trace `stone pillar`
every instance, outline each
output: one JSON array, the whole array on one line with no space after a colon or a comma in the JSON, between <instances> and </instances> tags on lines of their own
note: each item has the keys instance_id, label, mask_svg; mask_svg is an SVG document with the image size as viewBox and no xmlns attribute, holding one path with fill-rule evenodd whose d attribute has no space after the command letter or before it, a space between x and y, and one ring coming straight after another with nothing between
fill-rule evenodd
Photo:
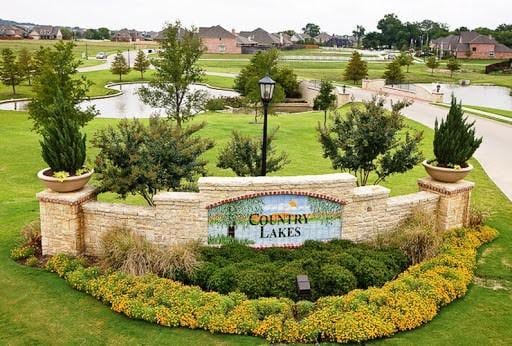
<instances>
[{"instance_id":1,"label":"stone pillar","mask_svg":"<svg viewBox=\"0 0 512 346\"><path fill-rule=\"evenodd\" d=\"M475 184L464 180L456 183L445 183L436 181L429 177L418 180L418 184L421 191L427 191L439 195L439 199L437 209L437 228L441 231L462 227L468 224L471 192Z\"/></svg>"},{"instance_id":2,"label":"stone pillar","mask_svg":"<svg viewBox=\"0 0 512 346\"><path fill-rule=\"evenodd\" d=\"M43 255L52 255L62 253L73 255L78 255L84 253L84 234L82 204L96 198L96 191L92 186L87 186L78 191L69 193L58 193L51 190L46 190L41 192L36 195L40 204L40 217Z\"/></svg>"}]
</instances>

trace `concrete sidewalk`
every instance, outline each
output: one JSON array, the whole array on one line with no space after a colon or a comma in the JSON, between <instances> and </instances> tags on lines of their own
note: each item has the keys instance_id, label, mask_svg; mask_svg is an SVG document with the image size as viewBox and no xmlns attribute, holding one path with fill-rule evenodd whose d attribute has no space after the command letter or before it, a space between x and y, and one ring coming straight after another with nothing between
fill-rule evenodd
<instances>
[{"instance_id":1,"label":"concrete sidewalk","mask_svg":"<svg viewBox=\"0 0 512 346\"><path fill-rule=\"evenodd\" d=\"M512 125L507 124L487 119L470 114L466 114L470 121L475 121L476 134L483 137L483 143L474 155L489 176L511 201L512 199L512 176L511 172L512 168ZM403 114L407 117L433 129L435 119L445 118L448 112L447 108L436 106L426 102L420 101L416 101L410 106L403 110ZM375 96L375 93L357 88L352 88L348 91L353 94L356 100L368 100ZM391 96L386 99L396 102L401 98ZM390 108L390 102L386 103Z\"/></svg>"}]
</instances>

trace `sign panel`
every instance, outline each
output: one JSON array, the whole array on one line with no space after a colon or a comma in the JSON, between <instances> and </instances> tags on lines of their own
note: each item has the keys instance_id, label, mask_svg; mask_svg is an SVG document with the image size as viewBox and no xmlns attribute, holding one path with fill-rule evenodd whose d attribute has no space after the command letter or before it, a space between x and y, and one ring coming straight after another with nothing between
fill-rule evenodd
<instances>
[{"instance_id":1,"label":"sign panel","mask_svg":"<svg viewBox=\"0 0 512 346\"><path fill-rule=\"evenodd\" d=\"M256 246L294 246L301 245L306 240L326 241L340 238L342 225L342 205L334 201L310 196L289 194L276 194L249 198L226 203L210 208L208 212L208 244L225 244L234 238L248 244Z\"/></svg>"}]
</instances>

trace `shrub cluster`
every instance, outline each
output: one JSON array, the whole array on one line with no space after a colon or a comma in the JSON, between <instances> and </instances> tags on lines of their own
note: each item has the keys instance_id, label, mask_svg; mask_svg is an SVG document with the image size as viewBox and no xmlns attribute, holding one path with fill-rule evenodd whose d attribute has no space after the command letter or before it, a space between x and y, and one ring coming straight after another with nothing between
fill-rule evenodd
<instances>
[{"instance_id":1,"label":"shrub cluster","mask_svg":"<svg viewBox=\"0 0 512 346\"><path fill-rule=\"evenodd\" d=\"M296 249L273 248L265 249L254 249L241 244L229 244L219 248L205 247L201 249L202 263L188 279L186 283L197 285L204 289L226 294L235 291L242 292L250 298L269 297L274 296L296 300L300 298L297 291L297 275L308 275L311 285L313 299L328 295L337 295L344 294L356 288L365 288L371 286L381 286L406 268L409 259L400 251L392 249L375 250L363 245L359 245L343 240L335 240L327 243L312 241L306 241L303 247Z\"/></svg>"},{"instance_id":2,"label":"shrub cluster","mask_svg":"<svg viewBox=\"0 0 512 346\"><path fill-rule=\"evenodd\" d=\"M270 342L308 342L331 341L343 343L364 341L392 335L398 332L413 329L433 319L439 308L464 295L471 280L476 262L476 250L482 244L490 241L496 237L497 231L485 226L474 230L460 229L446 232L440 252L436 257L411 267L396 279L379 288L352 291L346 295L320 298L316 303L306 302L295 302L285 298L262 298L251 300L241 293L232 293L225 295L215 292L205 292L198 288L151 275L139 277L117 272L101 273L98 267L86 267L82 260L63 255L54 256L48 262L46 268L64 278L72 287L90 294L111 306L113 310L129 317L173 327L201 328L213 332L236 334L249 334L264 337Z\"/></svg>"},{"instance_id":3,"label":"shrub cluster","mask_svg":"<svg viewBox=\"0 0 512 346\"><path fill-rule=\"evenodd\" d=\"M205 106L206 110L211 111L218 111L223 110L227 107L236 108L243 108L248 106L248 103L246 99L242 97L221 97L219 98L212 98L207 101Z\"/></svg>"}]
</instances>

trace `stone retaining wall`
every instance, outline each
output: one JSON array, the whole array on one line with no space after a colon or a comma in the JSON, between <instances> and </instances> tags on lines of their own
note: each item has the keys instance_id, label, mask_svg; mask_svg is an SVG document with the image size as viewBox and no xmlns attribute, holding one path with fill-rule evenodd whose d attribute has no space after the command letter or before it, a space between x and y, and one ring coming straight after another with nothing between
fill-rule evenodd
<instances>
[{"instance_id":1,"label":"stone retaining wall","mask_svg":"<svg viewBox=\"0 0 512 346\"><path fill-rule=\"evenodd\" d=\"M137 206L97 202L95 189L89 186L77 192L69 193L58 193L48 190L39 193L43 254L48 255L60 253L98 255L100 248L100 239L108 230L121 227L128 228L142 235L155 244L170 245L196 240L206 243L208 234L208 207L232 199L244 198L252 195L293 193L317 196L338 201L343 204L341 238L356 241L369 240L382 233L393 229L410 215L417 208L421 208L437 220L438 228L442 230L461 226L467 222L470 194L474 184L464 181L454 184L439 183L427 178L418 181L421 192L403 196L389 197L390 190L381 186L356 187L356 178L349 174L339 174L291 177L258 177L236 178L207 177L199 179L199 193L166 192L155 196L155 207Z\"/></svg>"}]
</instances>

